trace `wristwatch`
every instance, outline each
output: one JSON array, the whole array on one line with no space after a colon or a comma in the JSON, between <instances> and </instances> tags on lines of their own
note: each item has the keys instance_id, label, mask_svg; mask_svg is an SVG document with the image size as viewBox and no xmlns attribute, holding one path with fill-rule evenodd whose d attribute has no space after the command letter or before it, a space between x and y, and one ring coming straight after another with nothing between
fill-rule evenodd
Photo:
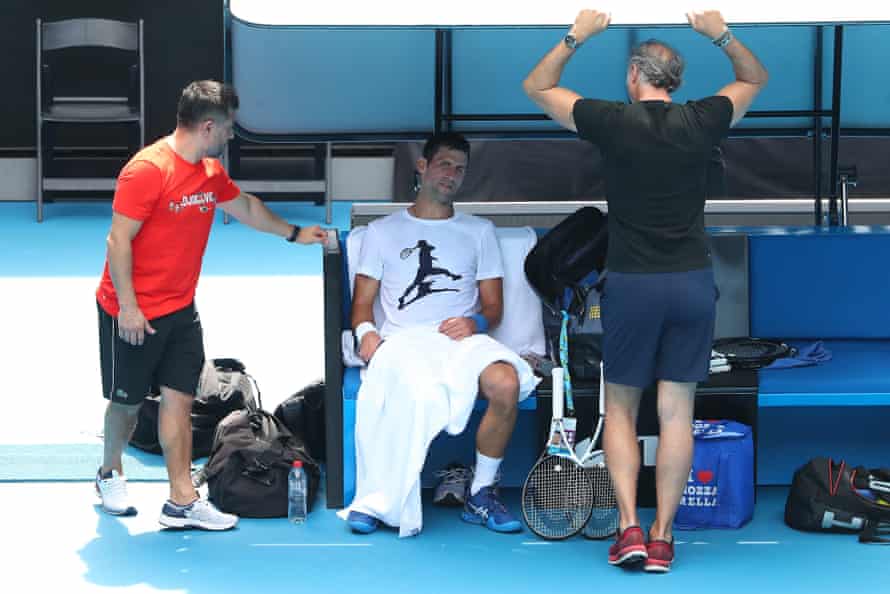
<instances>
[{"instance_id":1,"label":"wristwatch","mask_svg":"<svg viewBox=\"0 0 890 594\"><path fill-rule=\"evenodd\" d=\"M722 49L732 41L733 36L730 30L726 28L721 35L711 41L715 46Z\"/></svg>"},{"instance_id":2,"label":"wristwatch","mask_svg":"<svg viewBox=\"0 0 890 594\"><path fill-rule=\"evenodd\" d=\"M292 225L292 230L290 234L285 240L292 243L296 241L299 234L301 230L301 227L297 225Z\"/></svg>"},{"instance_id":3,"label":"wristwatch","mask_svg":"<svg viewBox=\"0 0 890 594\"><path fill-rule=\"evenodd\" d=\"M567 33L564 38L563 41L567 48L574 50L581 47L583 43L579 43L574 35L570 33Z\"/></svg>"}]
</instances>

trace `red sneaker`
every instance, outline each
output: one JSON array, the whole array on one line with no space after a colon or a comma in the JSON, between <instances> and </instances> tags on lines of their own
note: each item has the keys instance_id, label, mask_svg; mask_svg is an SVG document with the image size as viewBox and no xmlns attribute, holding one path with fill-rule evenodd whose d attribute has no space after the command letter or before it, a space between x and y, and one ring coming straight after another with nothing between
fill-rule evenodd
<instances>
[{"instance_id":1,"label":"red sneaker","mask_svg":"<svg viewBox=\"0 0 890 594\"><path fill-rule=\"evenodd\" d=\"M623 565L647 559L647 550L643 533L639 526L630 526L618 535L615 543L609 549L609 563L612 565Z\"/></svg>"},{"instance_id":2,"label":"red sneaker","mask_svg":"<svg viewBox=\"0 0 890 594\"><path fill-rule=\"evenodd\" d=\"M646 548L648 557L644 566L644 571L652 573L666 573L670 571L671 566L674 556L673 540L669 542L662 540L652 540L646 544Z\"/></svg>"}]
</instances>

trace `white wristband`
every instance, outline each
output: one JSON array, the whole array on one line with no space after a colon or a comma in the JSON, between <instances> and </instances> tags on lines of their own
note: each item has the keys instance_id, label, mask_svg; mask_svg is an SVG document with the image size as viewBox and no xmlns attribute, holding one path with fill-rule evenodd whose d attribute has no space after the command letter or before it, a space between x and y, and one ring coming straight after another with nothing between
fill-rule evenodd
<instances>
[{"instance_id":1,"label":"white wristband","mask_svg":"<svg viewBox=\"0 0 890 594\"><path fill-rule=\"evenodd\" d=\"M354 332L357 346L361 345L362 338L369 332L378 332L378 331L374 324L370 321L366 321L359 324L356 328Z\"/></svg>"}]
</instances>

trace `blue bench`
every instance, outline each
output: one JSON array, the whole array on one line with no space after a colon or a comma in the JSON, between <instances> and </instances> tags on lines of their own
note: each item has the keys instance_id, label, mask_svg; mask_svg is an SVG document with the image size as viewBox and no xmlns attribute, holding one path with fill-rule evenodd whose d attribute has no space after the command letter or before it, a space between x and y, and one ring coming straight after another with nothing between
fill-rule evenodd
<instances>
[{"instance_id":1,"label":"blue bench","mask_svg":"<svg viewBox=\"0 0 890 594\"><path fill-rule=\"evenodd\" d=\"M886 466L890 448L890 312L890 227L859 227L837 230L777 228L712 228L713 236L743 236L745 265L738 266L738 243L715 243L715 271L721 290L717 324L719 335L748 335L785 340L800 345L822 340L833 355L833 360L813 367L760 371L757 398L758 484L788 484L795 469L810 458L820 455L841 457L870 466ZM354 407L359 381L357 368L343 370L338 332L326 332L328 506L340 507L349 502L354 488ZM519 486L539 451L540 439L534 412L535 398L524 402L505 467L504 485ZM326 309L326 328L346 328L349 320L349 283L341 239L339 247L325 252L325 289ZM431 449L422 483L430 487L434 478L429 472L442 467L453 458L472 461L474 429L483 411L477 410L462 437L439 436Z\"/></svg>"},{"instance_id":2,"label":"blue bench","mask_svg":"<svg viewBox=\"0 0 890 594\"><path fill-rule=\"evenodd\" d=\"M812 367L759 371L759 483L764 484L788 484L795 469L809 458L821 455L841 457L870 466L886 465L890 454L890 283L890 227L854 227L843 229L785 228L750 229L749 240L751 336L777 338L799 346L821 340L833 355L832 360Z\"/></svg>"}]
</instances>

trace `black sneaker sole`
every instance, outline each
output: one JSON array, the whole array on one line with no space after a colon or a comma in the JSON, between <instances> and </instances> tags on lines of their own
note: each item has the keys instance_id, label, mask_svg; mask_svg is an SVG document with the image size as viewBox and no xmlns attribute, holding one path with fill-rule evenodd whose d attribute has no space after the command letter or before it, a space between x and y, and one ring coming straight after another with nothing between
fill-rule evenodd
<instances>
[{"instance_id":1,"label":"black sneaker sole","mask_svg":"<svg viewBox=\"0 0 890 594\"><path fill-rule=\"evenodd\" d=\"M434 499L433 503L440 506L457 507L464 505L464 500L458 497L452 493L447 493L445 496L438 500Z\"/></svg>"}]
</instances>

